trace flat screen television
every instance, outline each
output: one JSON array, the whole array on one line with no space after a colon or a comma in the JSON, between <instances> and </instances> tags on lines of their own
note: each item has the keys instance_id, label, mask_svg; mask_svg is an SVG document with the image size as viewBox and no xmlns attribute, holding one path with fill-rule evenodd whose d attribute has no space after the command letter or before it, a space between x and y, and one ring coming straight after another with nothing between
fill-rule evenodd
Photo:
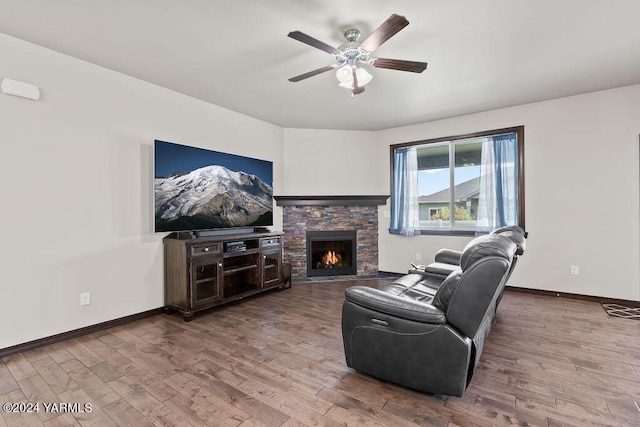
<instances>
[{"instance_id":1,"label":"flat screen television","mask_svg":"<svg viewBox=\"0 0 640 427\"><path fill-rule=\"evenodd\" d=\"M261 227L273 225L273 162L163 141L154 140L154 198L155 232L184 231L197 231L243 227Z\"/></svg>"}]
</instances>

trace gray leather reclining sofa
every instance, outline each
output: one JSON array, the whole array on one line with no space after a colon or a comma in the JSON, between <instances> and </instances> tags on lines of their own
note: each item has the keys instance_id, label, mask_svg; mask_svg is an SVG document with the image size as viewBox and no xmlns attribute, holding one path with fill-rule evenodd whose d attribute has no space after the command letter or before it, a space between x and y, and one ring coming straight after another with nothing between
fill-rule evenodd
<instances>
[{"instance_id":1,"label":"gray leather reclining sofa","mask_svg":"<svg viewBox=\"0 0 640 427\"><path fill-rule=\"evenodd\" d=\"M425 267L424 272L427 274L443 280L452 272L460 267L460 262L461 252L449 249L441 249L435 256L433 263ZM512 240L517 246L516 256L512 266L512 272L517 260L517 256L523 255L526 248L526 240L528 233L518 226L513 225L511 226L506 226L495 229L489 234L499 234Z\"/></svg>"},{"instance_id":2,"label":"gray leather reclining sofa","mask_svg":"<svg viewBox=\"0 0 640 427\"><path fill-rule=\"evenodd\" d=\"M379 289L362 286L354 286L347 289L342 315L342 332L347 365L366 374L423 392L455 396L461 396L473 376L491 327L502 292L515 264L517 253L524 250L513 241L524 241L500 232L474 238L459 255L452 258L452 268L445 278L426 272L408 274Z\"/></svg>"}]
</instances>

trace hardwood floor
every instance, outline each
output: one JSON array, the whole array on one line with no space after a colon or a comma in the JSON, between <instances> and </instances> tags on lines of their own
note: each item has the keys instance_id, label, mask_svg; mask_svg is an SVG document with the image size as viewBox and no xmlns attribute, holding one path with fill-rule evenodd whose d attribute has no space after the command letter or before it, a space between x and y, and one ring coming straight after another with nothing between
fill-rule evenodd
<instances>
[{"instance_id":1,"label":"hardwood floor","mask_svg":"<svg viewBox=\"0 0 640 427\"><path fill-rule=\"evenodd\" d=\"M204 313L188 324L179 316L159 315L85 336L5 358L0 363L0 403L40 402L39 413L0 413L0 426L117 426L300 426L304 425L441 426L507 425L640 426L640 321L608 317L598 303L507 291L498 309L498 317L485 346L477 372L462 398L421 394L359 374L345 366L340 323L344 289L355 281L316 282L295 284L290 290L270 293ZM45 411L42 403L78 403L81 407ZM375 286L390 279L372 279L357 283ZM80 412L83 404L91 404L91 411Z\"/></svg>"}]
</instances>

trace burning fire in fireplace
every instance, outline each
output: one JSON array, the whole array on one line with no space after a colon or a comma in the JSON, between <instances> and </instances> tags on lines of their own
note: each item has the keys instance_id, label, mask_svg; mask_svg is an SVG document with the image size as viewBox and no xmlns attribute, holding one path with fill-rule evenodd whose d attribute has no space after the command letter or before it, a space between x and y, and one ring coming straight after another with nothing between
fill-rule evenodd
<instances>
[{"instance_id":1,"label":"burning fire in fireplace","mask_svg":"<svg viewBox=\"0 0 640 427\"><path fill-rule=\"evenodd\" d=\"M340 268L344 267L342 256L334 251L327 251L322 257L320 262L317 263L316 268Z\"/></svg>"}]
</instances>

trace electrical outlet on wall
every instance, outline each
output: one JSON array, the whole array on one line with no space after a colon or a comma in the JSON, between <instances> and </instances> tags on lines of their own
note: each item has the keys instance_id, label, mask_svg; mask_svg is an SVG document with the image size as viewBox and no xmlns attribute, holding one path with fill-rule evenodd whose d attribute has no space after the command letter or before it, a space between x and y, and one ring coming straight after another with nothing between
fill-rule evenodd
<instances>
[{"instance_id":1,"label":"electrical outlet on wall","mask_svg":"<svg viewBox=\"0 0 640 427\"><path fill-rule=\"evenodd\" d=\"M579 267L576 265L572 265L570 268L570 274L575 276L579 275Z\"/></svg>"},{"instance_id":2,"label":"electrical outlet on wall","mask_svg":"<svg viewBox=\"0 0 640 427\"><path fill-rule=\"evenodd\" d=\"M415 259L417 260L415 261L420 261L421 259L421 253L416 253Z\"/></svg>"},{"instance_id":3,"label":"electrical outlet on wall","mask_svg":"<svg viewBox=\"0 0 640 427\"><path fill-rule=\"evenodd\" d=\"M89 305L91 302L90 296L90 292L84 292L80 294L80 305Z\"/></svg>"}]
</instances>

